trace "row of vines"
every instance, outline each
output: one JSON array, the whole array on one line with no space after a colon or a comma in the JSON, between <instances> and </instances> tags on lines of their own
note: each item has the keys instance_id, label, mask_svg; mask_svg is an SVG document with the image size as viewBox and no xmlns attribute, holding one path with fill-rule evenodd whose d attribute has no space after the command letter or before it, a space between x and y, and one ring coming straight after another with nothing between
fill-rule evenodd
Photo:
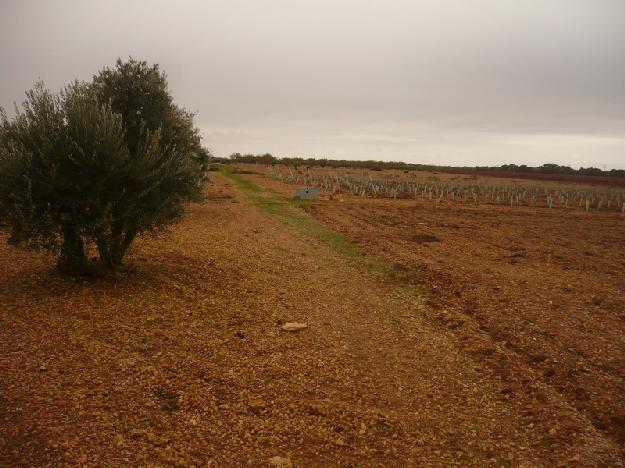
<instances>
[{"instance_id":1,"label":"row of vines","mask_svg":"<svg viewBox=\"0 0 625 468\"><path fill-rule=\"evenodd\" d=\"M589 211L619 211L625 214L625 189L607 187L524 184L504 184L481 179L440 180L426 174L411 173L409 178L396 175L373 175L367 171L359 173L319 172L307 168L303 173L292 169L273 166L268 166L266 170L267 177L289 184L315 187L332 194L350 194L354 196L375 198L414 199L439 203L444 200L458 203L473 204L483 203L500 205L556 208L579 208Z\"/></svg>"}]
</instances>

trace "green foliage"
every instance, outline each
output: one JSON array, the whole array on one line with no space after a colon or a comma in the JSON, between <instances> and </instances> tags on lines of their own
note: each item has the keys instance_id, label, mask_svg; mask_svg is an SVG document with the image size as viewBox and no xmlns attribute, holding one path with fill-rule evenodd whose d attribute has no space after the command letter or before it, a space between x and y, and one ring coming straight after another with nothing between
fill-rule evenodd
<instances>
[{"instance_id":1,"label":"green foliage","mask_svg":"<svg viewBox=\"0 0 625 468\"><path fill-rule=\"evenodd\" d=\"M129 246L138 234L158 229L179 219L184 214L184 202L201 199L203 170L210 155L201 147L198 131L193 125L193 115L173 104L165 77L157 67L131 60L101 71L91 83L73 83L58 94L50 93L40 82L27 94L27 98L15 118L9 119L3 111L0 126L0 229L9 230L11 242L60 251L59 270L69 274L82 274L89 271L115 268L120 265ZM96 266L85 259L85 244L97 245L98 259Z\"/></svg>"}]
</instances>

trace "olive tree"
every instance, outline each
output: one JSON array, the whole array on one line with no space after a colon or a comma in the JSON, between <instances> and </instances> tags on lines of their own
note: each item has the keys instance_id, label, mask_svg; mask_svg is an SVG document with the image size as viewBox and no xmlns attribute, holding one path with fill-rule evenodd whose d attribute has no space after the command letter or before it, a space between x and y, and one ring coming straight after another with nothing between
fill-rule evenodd
<instances>
[{"instance_id":1,"label":"olive tree","mask_svg":"<svg viewBox=\"0 0 625 468\"><path fill-rule=\"evenodd\" d=\"M126 62L118 61L114 68L102 70L90 83L73 83L57 94L51 93L40 83L27 93L26 101L11 120L2 112L0 123L0 228L9 231L11 243L59 251L58 268L65 274L76 275L118 268L136 235L160 229L183 216L186 201L200 201L206 151L201 147L199 134L193 123L193 115L175 104L168 90L166 77L158 68L132 59ZM99 253L95 262L87 260L85 250L88 245L94 245Z\"/></svg>"}]
</instances>

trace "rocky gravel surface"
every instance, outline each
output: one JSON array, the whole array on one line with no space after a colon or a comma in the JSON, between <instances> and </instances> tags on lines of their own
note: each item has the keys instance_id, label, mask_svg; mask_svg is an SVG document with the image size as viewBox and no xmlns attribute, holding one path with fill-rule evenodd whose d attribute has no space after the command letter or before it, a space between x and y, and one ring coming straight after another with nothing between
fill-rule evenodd
<instances>
[{"instance_id":1,"label":"rocky gravel surface","mask_svg":"<svg viewBox=\"0 0 625 468\"><path fill-rule=\"evenodd\" d=\"M0 465L195 466L618 466L623 464L619 447L553 389L541 382L530 382L532 395L545 394L540 400L514 389L479 356L459 345L455 329L442 325L420 289L385 271L374 271L356 257L343 254L320 238L292 228L258 206L250 194L222 175L215 175L206 204L192 207L190 216L168 234L140 240L129 255L127 269L116 278L95 282L72 282L56 277L51 257L0 246ZM306 324L294 330L284 329L287 323Z\"/></svg>"}]
</instances>

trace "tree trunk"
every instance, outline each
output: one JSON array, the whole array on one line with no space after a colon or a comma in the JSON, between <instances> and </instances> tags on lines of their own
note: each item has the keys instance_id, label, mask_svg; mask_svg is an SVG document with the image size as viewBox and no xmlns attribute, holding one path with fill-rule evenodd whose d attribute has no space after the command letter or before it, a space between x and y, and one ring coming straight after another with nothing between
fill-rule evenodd
<instances>
[{"instance_id":1,"label":"tree trunk","mask_svg":"<svg viewBox=\"0 0 625 468\"><path fill-rule=\"evenodd\" d=\"M96 244L99 256L98 266L103 269L107 270L112 268L110 258L110 236L108 236L104 233L99 233L96 238Z\"/></svg>"},{"instance_id":2,"label":"tree trunk","mask_svg":"<svg viewBox=\"0 0 625 468\"><path fill-rule=\"evenodd\" d=\"M114 270L121 265L127 250L134 239L135 235L134 231L130 230L123 231L119 228L109 233L104 233L98 236L97 241L97 245L99 256L99 262L101 267L107 270Z\"/></svg>"},{"instance_id":3,"label":"tree trunk","mask_svg":"<svg viewBox=\"0 0 625 468\"><path fill-rule=\"evenodd\" d=\"M133 241L135 237L136 233L132 230L126 230L119 240L115 245L111 252L111 258L113 263L116 267L121 266L124 257L129 247Z\"/></svg>"},{"instance_id":4,"label":"tree trunk","mask_svg":"<svg viewBox=\"0 0 625 468\"><path fill-rule=\"evenodd\" d=\"M62 228L62 235L63 239L62 243L61 252L58 260L57 267L60 273L69 276L80 276L85 274L87 269L87 260L85 256L83 241L80 235L72 228Z\"/></svg>"}]
</instances>

